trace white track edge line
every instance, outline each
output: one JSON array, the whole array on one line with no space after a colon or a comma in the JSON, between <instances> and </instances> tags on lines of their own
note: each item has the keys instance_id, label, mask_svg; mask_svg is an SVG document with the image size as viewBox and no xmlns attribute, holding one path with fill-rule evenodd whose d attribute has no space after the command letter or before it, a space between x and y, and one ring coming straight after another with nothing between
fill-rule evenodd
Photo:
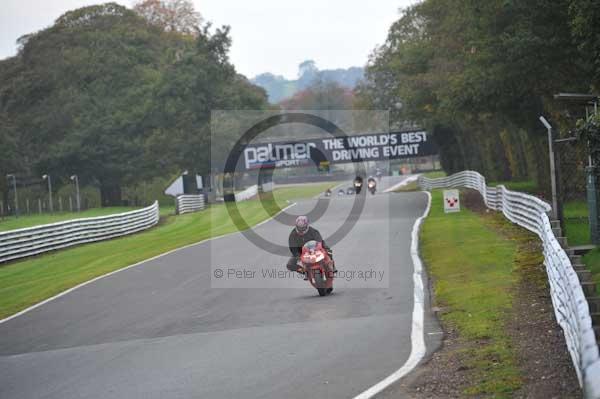
<instances>
[{"instance_id":1,"label":"white track edge line","mask_svg":"<svg viewBox=\"0 0 600 399\"><path fill-rule=\"evenodd\" d=\"M4 323L44 305L78 289L102 279L157 259L171 254L175 252L206 243L207 242L240 233L239 231L205 239L201 241L183 246L155 256L136 263L99 276L70 288L42 301L24 309L12 315L0 320L0 324ZM292 203L273 216L253 226L252 228L256 228L272 220L281 213L296 205L296 203Z\"/></svg>"},{"instance_id":2,"label":"white track edge line","mask_svg":"<svg viewBox=\"0 0 600 399\"><path fill-rule=\"evenodd\" d=\"M417 175L412 175L408 177L399 183L391 187L390 187L383 191L385 193L391 192L397 189L417 180L420 175L421 174L415 174Z\"/></svg>"},{"instance_id":3,"label":"white track edge line","mask_svg":"<svg viewBox=\"0 0 600 399\"><path fill-rule=\"evenodd\" d=\"M381 381L354 397L354 399L370 399L403 377L416 367L426 353L426 347L424 337L424 290L422 276L423 267L422 262L419 256L419 243L418 245L420 227L424 218L428 215L431 207L431 193L424 191L427 195L428 201L426 209L422 216L415 221L412 231L412 239L410 251L414 268L413 276L414 288L414 304L412 316L411 345L411 351L409 357L402 367Z\"/></svg>"}]
</instances>

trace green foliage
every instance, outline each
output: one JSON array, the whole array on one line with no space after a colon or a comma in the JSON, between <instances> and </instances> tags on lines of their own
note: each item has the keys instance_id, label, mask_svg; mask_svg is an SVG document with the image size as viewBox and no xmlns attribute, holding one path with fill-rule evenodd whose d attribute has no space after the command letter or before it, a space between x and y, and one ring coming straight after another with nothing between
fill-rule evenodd
<instances>
[{"instance_id":1,"label":"green foliage","mask_svg":"<svg viewBox=\"0 0 600 399\"><path fill-rule=\"evenodd\" d=\"M494 180L533 179L545 189L548 163L542 126L537 119L541 114L554 115L560 109L551 96L560 91L587 90L591 84L589 64L577 44L581 37L589 37L597 24L586 24L574 18L589 22L585 10L599 8L586 0L534 0L530 1L480 0L425 0L404 10L401 18L391 26L386 43L374 52L368 65L366 82L357 90L361 103L391 111L392 122L415 121L429 129L440 146L442 165L450 173L463 169L475 169Z\"/></svg>"},{"instance_id":2,"label":"green foliage","mask_svg":"<svg viewBox=\"0 0 600 399\"><path fill-rule=\"evenodd\" d=\"M569 7L570 21L578 46L583 55L583 60L588 66L592 72L593 81L592 86L593 90L597 92L600 88L600 31L598 27L598 21L600 21L600 3L593 0L572 0Z\"/></svg>"},{"instance_id":3,"label":"green foliage","mask_svg":"<svg viewBox=\"0 0 600 399\"><path fill-rule=\"evenodd\" d=\"M578 139L587 141L592 159L594 165L600 165L600 115L593 115L586 119L581 119L577 121L576 128L574 132Z\"/></svg>"},{"instance_id":4,"label":"green foliage","mask_svg":"<svg viewBox=\"0 0 600 399\"><path fill-rule=\"evenodd\" d=\"M237 74L228 59L230 40L228 28L217 29L212 34L205 25L194 35L166 31L128 9L113 3L73 10L60 17L52 27L21 38L18 56L0 62L0 171L9 173L14 170L21 175L38 175L44 173L68 178L56 180L57 190L75 172L83 185L93 185L99 188L103 205L120 204L123 197L123 187L138 185L142 179L169 176L185 168L201 173L208 171L208 155L210 110L215 109L239 108L261 109L267 105L265 93ZM0 189L6 191L3 180Z\"/></svg>"}]
</instances>

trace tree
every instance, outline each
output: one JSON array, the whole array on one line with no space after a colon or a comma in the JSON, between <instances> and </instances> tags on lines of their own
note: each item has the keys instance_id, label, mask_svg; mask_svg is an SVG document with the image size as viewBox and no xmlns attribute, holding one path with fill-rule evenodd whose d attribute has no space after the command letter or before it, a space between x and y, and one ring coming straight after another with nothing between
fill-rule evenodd
<instances>
[{"instance_id":1,"label":"tree","mask_svg":"<svg viewBox=\"0 0 600 399\"><path fill-rule=\"evenodd\" d=\"M570 0L535 0L524 2L497 0L426 0L405 10L401 18L391 26L386 43L373 53L367 69L367 78L357 91L360 103L391 110L394 120L412 120L430 129L440 145L443 164L449 172L467 168L479 170L492 179L533 178L543 185L547 162L543 130L537 119L540 114L557 112L551 96L566 87L573 91L587 86L586 65L575 42L569 18ZM400 111L393 105L399 102L404 105Z\"/></svg>"},{"instance_id":2,"label":"tree","mask_svg":"<svg viewBox=\"0 0 600 399\"><path fill-rule=\"evenodd\" d=\"M597 92L600 90L600 30L598 22L600 21L600 3L596 1L584 0L572 0L569 7L570 23L579 48L583 55L583 60L588 64L593 81L591 90Z\"/></svg>"},{"instance_id":3,"label":"tree","mask_svg":"<svg viewBox=\"0 0 600 399\"><path fill-rule=\"evenodd\" d=\"M5 150L16 156L0 159L0 169L12 167L11 159L22 160L13 166L26 174L39 175L49 173L54 176L69 176L75 172L83 182L94 184L99 188L104 206L121 204L122 187L137 184L141 179L172 175L183 169L208 171L208 145L210 141L210 113L212 109L243 108L260 108L266 106L265 92L250 84L236 73L228 58L230 41L228 28L219 29L212 35L205 26L196 36L173 34L148 23L133 11L112 3L88 7L65 13L52 27L28 36L17 56L0 63L0 157Z\"/></svg>"},{"instance_id":4,"label":"tree","mask_svg":"<svg viewBox=\"0 0 600 399\"><path fill-rule=\"evenodd\" d=\"M348 110L353 108L353 95L352 90L344 87L332 81L326 81L322 79L316 79L309 87L294 94L291 98L284 100L279 104L283 109L292 110Z\"/></svg>"},{"instance_id":5,"label":"tree","mask_svg":"<svg viewBox=\"0 0 600 399\"><path fill-rule=\"evenodd\" d=\"M198 35L201 29L202 18L199 12L196 11L192 2L188 0L142 0L135 4L133 9L150 23L159 27L165 31L170 32L176 32L189 35Z\"/></svg>"},{"instance_id":6,"label":"tree","mask_svg":"<svg viewBox=\"0 0 600 399\"><path fill-rule=\"evenodd\" d=\"M5 205L8 203L8 193L10 188L6 176L7 174L12 173L19 169L20 164L18 155L19 153L16 141L15 126L10 120L6 113L0 113L0 197ZM5 210L0 210L2 213Z\"/></svg>"}]
</instances>

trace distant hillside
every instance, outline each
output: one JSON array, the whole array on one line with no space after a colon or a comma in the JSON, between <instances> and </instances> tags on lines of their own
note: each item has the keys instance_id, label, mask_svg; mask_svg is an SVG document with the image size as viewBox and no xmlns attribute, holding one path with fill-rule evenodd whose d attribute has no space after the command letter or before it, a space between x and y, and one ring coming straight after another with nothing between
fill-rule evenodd
<instances>
[{"instance_id":1,"label":"distant hillside","mask_svg":"<svg viewBox=\"0 0 600 399\"><path fill-rule=\"evenodd\" d=\"M288 80L281 76L270 73L264 73L259 75L252 79L252 83L264 88L267 92L271 103L278 103L283 100L292 97L295 93L308 87L316 80L321 80L325 82L330 81L334 82L346 88L353 89L359 81L363 78L364 70L362 67L353 67L345 69L320 70L316 67L316 63L311 60L307 60L299 65L298 80Z\"/></svg>"}]
</instances>

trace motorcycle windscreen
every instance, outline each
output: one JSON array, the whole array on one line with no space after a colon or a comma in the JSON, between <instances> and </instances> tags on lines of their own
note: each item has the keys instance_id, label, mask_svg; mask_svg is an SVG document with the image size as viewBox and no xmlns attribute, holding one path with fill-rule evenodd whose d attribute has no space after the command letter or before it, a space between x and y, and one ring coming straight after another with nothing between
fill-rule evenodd
<instances>
[{"instance_id":1,"label":"motorcycle windscreen","mask_svg":"<svg viewBox=\"0 0 600 399\"><path fill-rule=\"evenodd\" d=\"M305 248L309 251L314 251L317 249L317 245L318 245L317 241L313 240L311 240L304 244L304 248Z\"/></svg>"}]
</instances>

